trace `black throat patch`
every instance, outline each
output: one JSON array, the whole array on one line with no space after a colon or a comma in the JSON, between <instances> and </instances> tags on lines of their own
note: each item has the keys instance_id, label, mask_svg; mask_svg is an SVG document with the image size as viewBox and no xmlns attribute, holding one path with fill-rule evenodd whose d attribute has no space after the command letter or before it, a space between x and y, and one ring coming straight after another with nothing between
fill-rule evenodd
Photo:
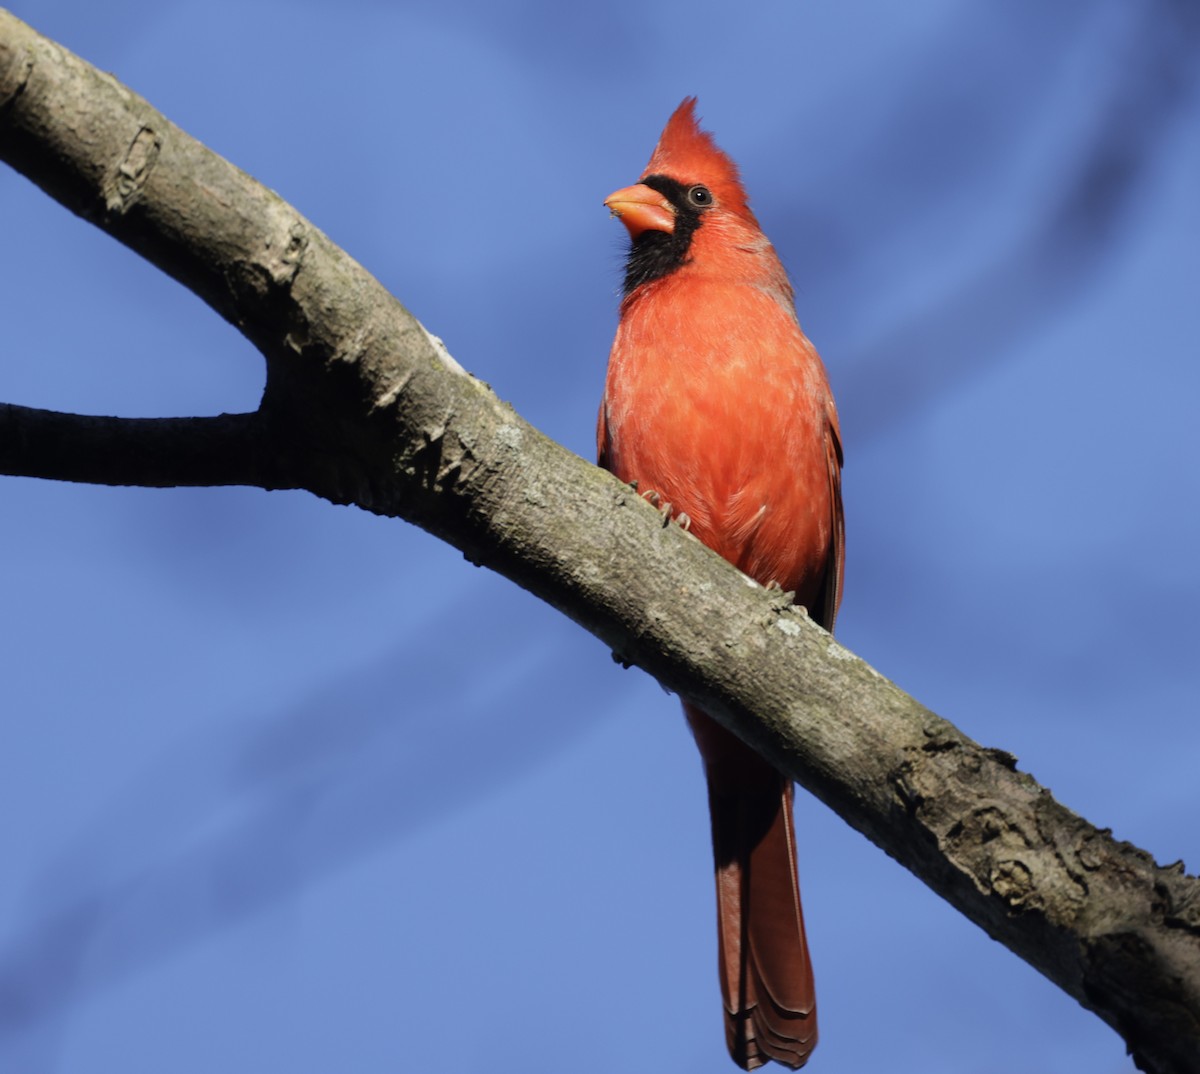
<instances>
[{"instance_id":1,"label":"black throat patch","mask_svg":"<svg viewBox=\"0 0 1200 1074\"><path fill-rule=\"evenodd\" d=\"M676 210L674 231L670 233L651 230L644 231L633 240L627 258L622 295L627 296L643 284L668 275L686 262L694 233L702 222L703 209L698 208L688 200L688 187L673 179L658 174L644 177L640 182L662 194Z\"/></svg>"}]
</instances>

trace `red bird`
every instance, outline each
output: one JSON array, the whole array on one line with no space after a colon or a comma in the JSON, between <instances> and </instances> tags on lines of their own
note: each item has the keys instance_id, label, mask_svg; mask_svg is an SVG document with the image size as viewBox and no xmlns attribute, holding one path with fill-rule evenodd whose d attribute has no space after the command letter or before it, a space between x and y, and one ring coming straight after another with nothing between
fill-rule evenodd
<instances>
[{"instance_id":1,"label":"red bird","mask_svg":"<svg viewBox=\"0 0 1200 1074\"><path fill-rule=\"evenodd\" d=\"M841 596L844 538L840 483L842 458L837 414L821 359L799 326L787 273L751 211L735 164L696 123L694 98L685 99L671 117L638 184L612 193L605 203L631 236L617 333L611 352L597 435L600 464L668 510L698 538L756 581L791 591L817 622L831 631ZM795 1069L805 1063L817 1040L814 984L798 889L790 780L704 713L687 704L683 706L706 767L713 839L719 927L719 964L728 1048L735 1062L749 1071L773 1059Z\"/></svg>"}]
</instances>

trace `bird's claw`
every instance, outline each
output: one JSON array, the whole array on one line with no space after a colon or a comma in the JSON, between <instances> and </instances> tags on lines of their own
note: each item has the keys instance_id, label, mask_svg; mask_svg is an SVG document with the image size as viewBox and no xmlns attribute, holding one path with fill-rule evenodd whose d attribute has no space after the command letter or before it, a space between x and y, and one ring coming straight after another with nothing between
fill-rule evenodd
<instances>
[{"instance_id":1,"label":"bird's claw","mask_svg":"<svg viewBox=\"0 0 1200 1074\"><path fill-rule=\"evenodd\" d=\"M671 504L668 502L664 502L658 492L654 490L647 490L640 494L643 498L662 515L664 528L670 520L671 514Z\"/></svg>"},{"instance_id":2,"label":"bird's claw","mask_svg":"<svg viewBox=\"0 0 1200 1074\"><path fill-rule=\"evenodd\" d=\"M674 519L683 531L689 533L692 521L689 515L684 512L673 515L673 505L669 502L664 502L658 492L654 490L647 490L639 494L659 512L663 519L662 524L664 528ZM633 484L636 490L636 482Z\"/></svg>"}]
</instances>

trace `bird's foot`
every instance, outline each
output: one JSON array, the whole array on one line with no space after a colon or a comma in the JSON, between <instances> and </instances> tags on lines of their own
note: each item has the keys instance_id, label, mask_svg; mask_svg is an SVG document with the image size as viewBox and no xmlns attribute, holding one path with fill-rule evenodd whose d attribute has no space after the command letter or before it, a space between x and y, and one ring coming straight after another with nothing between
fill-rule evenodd
<instances>
[{"instance_id":1,"label":"bird's foot","mask_svg":"<svg viewBox=\"0 0 1200 1074\"><path fill-rule=\"evenodd\" d=\"M662 518L662 524L664 528L668 525L671 520L672 514L672 505L668 502L663 501L658 492L654 490L648 490L641 493L642 497L652 506L656 509Z\"/></svg>"},{"instance_id":2,"label":"bird's foot","mask_svg":"<svg viewBox=\"0 0 1200 1074\"><path fill-rule=\"evenodd\" d=\"M664 528L673 520L686 532L690 533L692 521L689 515L683 512L673 514L673 505L663 500L656 490L647 490L639 494L657 510L662 517L662 524Z\"/></svg>"}]
</instances>

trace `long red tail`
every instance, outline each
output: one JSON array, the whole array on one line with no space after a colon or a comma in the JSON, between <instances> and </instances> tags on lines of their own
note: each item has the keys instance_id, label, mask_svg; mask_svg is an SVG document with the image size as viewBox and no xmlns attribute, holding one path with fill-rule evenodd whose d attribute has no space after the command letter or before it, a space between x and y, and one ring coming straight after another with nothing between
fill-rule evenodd
<instances>
[{"instance_id":1,"label":"long red tail","mask_svg":"<svg viewBox=\"0 0 1200 1074\"><path fill-rule=\"evenodd\" d=\"M795 1069L803 1066L817 1042L817 1021L813 975L801 908L792 817L793 784L737 738L699 710L683 706L705 761L711 817L718 913L720 979L724 1001L727 1044L733 1060L750 1071L773 1059Z\"/></svg>"}]
</instances>

